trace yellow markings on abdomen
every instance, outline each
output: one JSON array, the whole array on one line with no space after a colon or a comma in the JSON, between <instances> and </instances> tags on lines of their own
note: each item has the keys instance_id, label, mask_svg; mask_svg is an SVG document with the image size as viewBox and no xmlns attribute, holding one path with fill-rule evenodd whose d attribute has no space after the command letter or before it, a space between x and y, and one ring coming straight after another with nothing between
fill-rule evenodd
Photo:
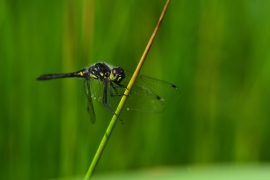
<instances>
[{"instance_id":1,"label":"yellow markings on abdomen","mask_svg":"<svg viewBox=\"0 0 270 180\"><path fill-rule=\"evenodd\" d=\"M82 71L78 73L76 74L82 76L83 76L83 72Z\"/></svg>"}]
</instances>

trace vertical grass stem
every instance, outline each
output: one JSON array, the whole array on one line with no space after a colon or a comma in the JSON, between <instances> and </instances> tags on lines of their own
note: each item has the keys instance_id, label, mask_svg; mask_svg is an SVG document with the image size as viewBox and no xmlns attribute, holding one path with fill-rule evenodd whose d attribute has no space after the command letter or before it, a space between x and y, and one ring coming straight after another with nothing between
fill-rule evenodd
<instances>
[{"instance_id":1,"label":"vertical grass stem","mask_svg":"<svg viewBox=\"0 0 270 180\"><path fill-rule=\"evenodd\" d=\"M171 0L167 0L157 24L151 36L142 56L132 77L124 93L125 94L122 98L117 108L105 133L94 157L91 164L85 177L85 180L90 179L96 167L104 149L112 132L117 120L117 116L119 115L131 89L141 69L150 49L155 37L158 30L162 21L170 1Z\"/></svg>"}]
</instances>

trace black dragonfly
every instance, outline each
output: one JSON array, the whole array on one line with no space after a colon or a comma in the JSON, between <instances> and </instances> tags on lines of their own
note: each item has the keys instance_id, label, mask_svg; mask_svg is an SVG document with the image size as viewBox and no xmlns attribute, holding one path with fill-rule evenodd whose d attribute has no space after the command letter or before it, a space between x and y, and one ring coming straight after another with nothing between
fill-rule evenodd
<instances>
[{"instance_id":1,"label":"black dragonfly","mask_svg":"<svg viewBox=\"0 0 270 180\"><path fill-rule=\"evenodd\" d=\"M124 92L133 73L129 71L125 70L120 67L114 66L104 62L99 62L94 64L87 68L72 73L58 74L46 74L41 76L36 79L39 80L47 80L59 78L66 78L73 77L84 78L85 92L88 99L88 110L90 117L91 122L94 124L96 119L96 117L93 105L92 99L96 100L99 103L104 107L113 113L115 113L116 108L119 103L121 98L124 94ZM139 75L132 88L123 109L143 112L154 113L163 111L165 107L165 101L172 100L178 98L180 93L177 86L167 82L143 75Z\"/></svg>"}]
</instances>

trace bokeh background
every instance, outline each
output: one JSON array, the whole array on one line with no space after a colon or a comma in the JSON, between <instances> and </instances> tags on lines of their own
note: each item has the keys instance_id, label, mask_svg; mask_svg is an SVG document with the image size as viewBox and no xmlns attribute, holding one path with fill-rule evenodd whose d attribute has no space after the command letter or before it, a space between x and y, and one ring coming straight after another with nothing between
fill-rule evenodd
<instances>
[{"instance_id":1,"label":"bokeh background","mask_svg":"<svg viewBox=\"0 0 270 180\"><path fill-rule=\"evenodd\" d=\"M97 177L112 172L131 172L135 170L157 168L157 172L170 167L191 167L195 165L212 166L216 164L267 164L270 160L270 82L270 1L256 0L203 0L199 1L185 0L172 0L141 73L176 84L181 92L181 98L168 104L164 113L151 114L124 112L120 115L126 124L117 124L95 172ZM111 118L112 114L95 103L97 118L96 125L91 124L86 110L87 100L84 93L83 79L66 79L41 82L36 81L36 77L45 73L73 72L97 62L104 61L133 71L142 54L166 1L132 0L97 1L93 0L44 1L34 0L1 0L0 5L0 98L0 179L47 179L71 177L83 177L87 170Z\"/></svg>"}]
</instances>

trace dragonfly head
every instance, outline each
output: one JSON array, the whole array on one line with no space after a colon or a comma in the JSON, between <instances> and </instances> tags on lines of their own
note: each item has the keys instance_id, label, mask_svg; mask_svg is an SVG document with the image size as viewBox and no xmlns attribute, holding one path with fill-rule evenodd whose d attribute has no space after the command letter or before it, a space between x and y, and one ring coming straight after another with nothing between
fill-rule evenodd
<instances>
[{"instance_id":1,"label":"dragonfly head","mask_svg":"<svg viewBox=\"0 0 270 180\"><path fill-rule=\"evenodd\" d=\"M119 67L115 67L117 68L112 68L111 71L110 76L110 80L116 82L116 83L120 83L125 77L125 74L123 69Z\"/></svg>"}]
</instances>

